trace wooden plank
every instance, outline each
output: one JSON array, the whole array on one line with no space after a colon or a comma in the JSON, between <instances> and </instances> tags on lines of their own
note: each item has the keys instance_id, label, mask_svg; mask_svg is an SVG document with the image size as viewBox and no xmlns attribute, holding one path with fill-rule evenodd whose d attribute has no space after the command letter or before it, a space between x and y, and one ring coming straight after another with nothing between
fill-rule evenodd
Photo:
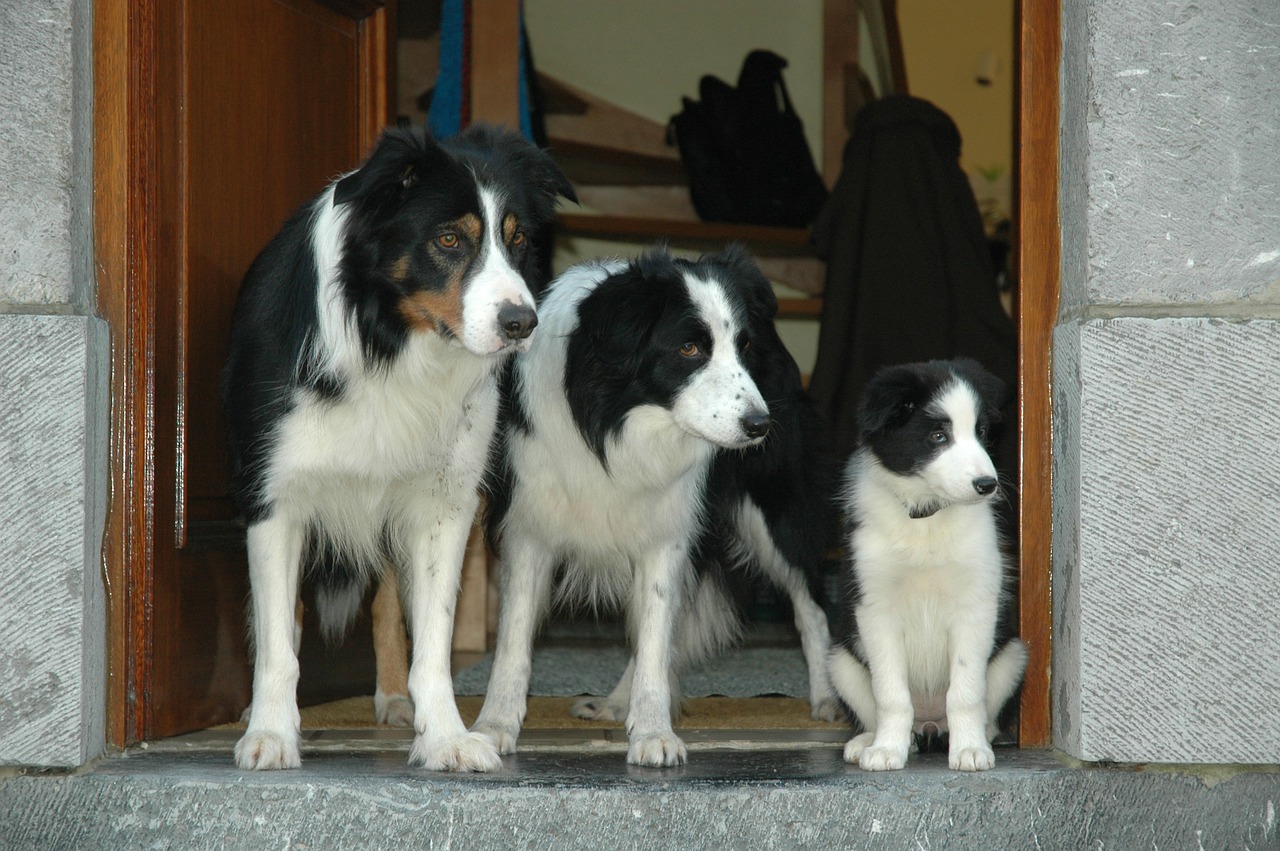
<instances>
[{"instance_id":1,"label":"wooden plank","mask_svg":"<svg viewBox=\"0 0 1280 851\"><path fill-rule=\"evenodd\" d=\"M850 66L857 67L859 60L859 34L860 0L824 0L823 52L823 133L822 172L827 188L833 187L842 167L843 150L850 133L848 122L853 118L846 114L847 95L846 86L851 77L849 73Z\"/></svg>"},{"instance_id":2,"label":"wooden plank","mask_svg":"<svg viewBox=\"0 0 1280 851\"><path fill-rule=\"evenodd\" d=\"M484 0L471 3L470 82L471 121L503 125L511 129L519 129L518 81L519 77L519 0Z\"/></svg>"},{"instance_id":3,"label":"wooden plank","mask_svg":"<svg viewBox=\"0 0 1280 851\"><path fill-rule=\"evenodd\" d=\"M1051 590L1051 342L1058 311L1060 247L1058 167L1060 32L1059 0L1020 0L1020 42L1018 207L1015 244L1017 252L1020 379L1019 413L1022 448L1020 471L1020 630L1031 651L1022 693L1019 740L1022 747L1049 747L1052 741L1050 687L1052 603Z\"/></svg>"},{"instance_id":4,"label":"wooden plank","mask_svg":"<svg viewBox=\"0 0 1280 851\"><path fill-rule=\"evenodd\" d=\"M670 240L672 242L726 243L732 241L743 242L754 248L803 254L812 254L810 230L803 228L790 228L695 221L683 221L637 217L560 213L559 223L563 232L572 235L610 237L638 237Z\"/></svg>"}]
</instances>

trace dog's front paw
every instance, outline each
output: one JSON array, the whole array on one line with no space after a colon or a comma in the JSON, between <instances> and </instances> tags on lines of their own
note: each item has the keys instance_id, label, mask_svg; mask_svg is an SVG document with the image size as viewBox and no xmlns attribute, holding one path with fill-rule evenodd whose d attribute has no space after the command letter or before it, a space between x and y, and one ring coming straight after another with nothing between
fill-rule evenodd
<instances>
[{"instance_id":1,"label":"dog's front paw","mask_svg":"<svg viewBox=\"0 0 1280 851\"><path fill-rule=\"evenodd\" d=\"M898 770L904 768L907 758L907 747L869 746L862 752L859 758L859 765L864 770L871 771Z\"/></svg>"},{"instance_id":2,"label":"dog's front paw","mask_svg":"<svg viewBox=\"0 0 1280 851\"><path fill-rule=\"evenodd\" d=\"M301 763L297 732L286 733L251 729L238 741L234 751L235 761L238 767L245 770L267 770L299 768Z\"/></svg>"},{"instance_id":3,"label":"dog's front paw","mask_svg":"<svg viewBox=\"0 0 1280 851\"><path fill-rule=\"evenodd\" d=\"M472 728L473 732L486 737L493 742L500 754L514 754L520 730L520 723L506 723L489 720L478 720Z\"/></svg>"},{"instance_id":4,"label":"dog's front paw","mask_svg":"<svg viewBox=\"0 0 1280 851\"><path fill-rule=\"evenodd\" d=\"M993 768L995 763L993 750L986 746L974 746L970 747L953 748L950 750L948 764L951 769L963 771L981 771Z\"/></svg>"},{"instance_id":5,"label":"dog's front paw","mask_svg":"<svg viewBox=\"0 0 1280 851\"><path fill-rule=\"evenodd\" d=\"M611 702L607 697L589 697L576 701L571 708L571 714L575 717L588 720L624 721L629 707Z\"/></svg>"},{"instance_id":6,"label":"dog's front paw","mask_svg":"<svg viewBox=\"0 0 1280 851\"><path fill-rule=\"evenodd\" d=\"M874 733L865 732L851 738L846 744L843 753L843 758L845 762L852 764L858 764L860 760L861 755L874 740Z\"/></svg>"},{"instance_id":7,"label":"dog's front paw","mask_svg":"<svg viewBox=\"0 0 1280 851\"><path fill-rule=\"evenodd\" d=\"M672 732L662 732L632 737L626 761L631 764L655 767L666 767L684 764L687 759L687 750L682 740Z\"/></svg>"},{"instance_id":8,"label":"dog's front paw","mask_svg":"<svg viewBox=\"0 0 1280 851\"><path fill-rule=\"evenodd\" d=\"M495 771L501 767L501 759L492 739L478 733L465 733L454 737L431 738L422 733L416 736L409 757L409 764L435 771L473 772L484 772Z\"/></svg>"},{"instance_id":9,"label":"dog's front paw","mask_svg":"<svg viewBox=\"0 0 1280 851\"><path fill-rule=\"evenodd\" d=\"M375 716L378 723L388 725L400 727L411 727L413 723L414 709L412 701L407 695L385 695L377 692L374 699L375 705Z\"/></svg>"}]
</instances>

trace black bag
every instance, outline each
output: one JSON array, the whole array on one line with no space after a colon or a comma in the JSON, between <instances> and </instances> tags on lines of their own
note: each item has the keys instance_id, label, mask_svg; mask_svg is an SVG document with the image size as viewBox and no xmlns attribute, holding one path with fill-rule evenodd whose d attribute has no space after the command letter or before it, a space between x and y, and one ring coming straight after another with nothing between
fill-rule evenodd
<instances>
[{"instance_id":1,"label":"black bag","mask_svg":"<svg viewBox=\"0 0 1280 851\"><path fill-rule=\"evenodd\" d=\"M829 195L813 162L799 118L792 105L781 74L787 60L769 51L755 50L745 58L736 89L713 75L702 76L699 87L700 101L683 97L683 110L669 121L668 143L673 135L688 177L692 201L699 216L706 221L801 227L809 225Z\"/></svg>"}]
</instances>

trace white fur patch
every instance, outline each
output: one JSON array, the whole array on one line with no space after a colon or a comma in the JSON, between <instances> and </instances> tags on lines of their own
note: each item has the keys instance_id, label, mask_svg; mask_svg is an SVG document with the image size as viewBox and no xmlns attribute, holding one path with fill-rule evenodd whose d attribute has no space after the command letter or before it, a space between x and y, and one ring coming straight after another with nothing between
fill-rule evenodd
<instances>
[{"instance_id":1,"label":"white fur patch","mask_svg":"<svg viewBox=\"0 0 1280 851\"><path fill-rule=\"evenodd\" d=\"M510 264L503 239L503 199L490 188L482 187L479 192L482 204L484 233L480 268L472 272L465 283L462 298L462 344L476 354L492 354L509 347L519 351L528 350L536 333L513 342L502 333L498 321L498 312L507 305L534 307L534 300L521 274Z\"/></svg>"},{"instance_id":2,"label":"white fur patch","mask_svg":"<svg viewBox=\"0 0 1280 851\"><path fill-rule=\"evenodd\" d=\"M768 414L768 407L741 360L737 339L741 329L720 283L692 277L686 274L685 282L692 301L711 333L712 349L709 361L697 372L676 398L672 413L677 423L691 433L723 447L740 448L758 443L762 438L749 436L744 430L742 420L747 413Z\"/></svg>"}]
</instances>

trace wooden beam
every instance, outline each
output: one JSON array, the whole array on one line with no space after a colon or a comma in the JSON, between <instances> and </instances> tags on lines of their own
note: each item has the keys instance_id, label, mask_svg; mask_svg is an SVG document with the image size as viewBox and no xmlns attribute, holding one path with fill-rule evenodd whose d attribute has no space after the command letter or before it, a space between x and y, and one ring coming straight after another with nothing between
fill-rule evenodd
<instances>
[{"instance_id":1,"label":"wooden beam","mask_svg":"<svg viewBox=\"0 0 1280 851\"><path fill-rule=\"evenodd\" d=\"M1019 738L1022 747L1048 747L1052 740L1050 686L1052 603L1051 588L1051 543L1052 521L1051 488L1051 337L1057 320L1060 270L1059 169L1059 131L1060 19L1059 0L1020 0L1020 70L1018 94L1018 210L1016 220L1020 379L1019 417L1022 446L1020 469L1020 630L1031 651L1021 698Z\"/></svg>"},{"instance_id":2,"label":"wooden beam","mask_svg":"<svg viewBox=\"0 0 1280 851\"><path fill-rule=\"evenodd\" d=\"M505 126L513 130L519 129L519 0L485 0L470 3L470 114L472 122L486 122Z\"/></svg>"}]
</instances>

